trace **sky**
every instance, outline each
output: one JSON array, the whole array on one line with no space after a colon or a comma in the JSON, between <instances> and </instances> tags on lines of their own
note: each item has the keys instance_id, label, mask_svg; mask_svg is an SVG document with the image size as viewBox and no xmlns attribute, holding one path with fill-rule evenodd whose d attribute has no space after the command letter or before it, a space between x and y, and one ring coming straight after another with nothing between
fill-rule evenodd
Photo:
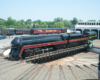
<instances>
[{"instance_id":1,"label":"sky","mask_svg":"<svg viewBox=\"0 0 100 80\"><path fill-rule=\"evenodd\" d=\"M26 21L27 19L31 19L33 21L37 20L48 21L53 21L55 17L56 18L59 17L67 20L71 20L75 17L79 20L87 21L88 20L96 20L96 21L100 20L100 0L0 0L0 18L7 20L8 17L11 17L12 19L21 20L22 20L22 19Z\"/></svg>"}]
</instances>

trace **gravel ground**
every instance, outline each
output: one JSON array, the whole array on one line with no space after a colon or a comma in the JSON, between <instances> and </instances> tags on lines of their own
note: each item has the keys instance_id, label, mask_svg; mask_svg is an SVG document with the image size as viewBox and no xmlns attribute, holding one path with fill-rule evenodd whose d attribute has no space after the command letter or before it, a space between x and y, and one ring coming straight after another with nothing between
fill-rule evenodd
<instances>
[{"instance_id":1,"label":"gravel ground","mask_svg":"<svg viewBox=\"0 0 100 80\"><path fill-rule=\"evenodd\" d=\"M91 64L90 64L88 65L87 63L85 67L83 64L79 65L77 64L76 66L75 62L71 61L71 62L74 62L70 64L74 64L72 66L66 65L62 64L64 65L53 64L54 65L47 65L47 63L39 64L34 64L28 63L30 64L22 63L19 61L8 61L5 59L2 58L4 57L0 57L0 80L84 80L91 79L89 80L93 79L96 80L98 77L98 67L95 67L98 66L97 64L92 63L93 60L93 59L89 60L88 59L89 63L91 60ZM92 55L89 52L88 54L87 52L88 57L89 55L90 54L90 56L93 56L96 58L92 52ZM83 56L81 55L83 54L85 56L83 53L80 55L78 53L78 56ZM97 65L96 66L91 65L92 64L95 64L93 65ZM76 54L75 59L77 59L76 56L77 56ZM61 64L61 62L59 63Z\"/></svg>"}]
</instances>

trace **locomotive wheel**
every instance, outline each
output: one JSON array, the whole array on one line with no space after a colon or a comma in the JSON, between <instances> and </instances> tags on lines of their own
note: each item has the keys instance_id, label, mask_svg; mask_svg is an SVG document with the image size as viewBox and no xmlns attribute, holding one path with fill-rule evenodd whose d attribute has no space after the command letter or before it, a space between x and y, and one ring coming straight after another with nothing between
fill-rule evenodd
<instances>
[{"instance_id":1,"label":"locomotive wheel","mask_svg":"<svg viewBox=\"0 0 100 80\"><path fill-rule=\"evenodd\" d=\"M72 52L71 50L69 55L73 54L72 53Z\"/></svg>"},{"instance_id":2,"label":"locomotive wheel","mask_svg":"<svg viewBox=\"0 0 100 80\"><path fill-rule=\"evenodd\" d=\"M63 52L61 56L62 58L63 56Z\"/></svg>"},{"instance_id":3,"label":"locomotive wheel","mask_svg":"<svg viewBox=\"0 0 100 80\"><path fill-rule=\"evenodd\" d=\"M50 61L51 57L52 56L49 56L48 61Z\"/></svg>"},{"instance_id":4,"label":"locomotive wheel","mask_svg":"<svg viewBox=\"0 0 100 80\"><path fill-rule=\"evenodd\" d=\"M68 57L70 55L70 51L68 51Z\"/></svg>"},{"instance_id":5,"label":"locomotive wheel","mask_svg":"<svg viewBox=\"0 0 100 80\"><path fill-rule=\"evenodd\" d=\"M52 55L50 60L54 59L53 58L53 57Z\"/></svg>"},{"instance_id":6,"label":"locomotive wheel","mask_svg":"<svg viewBox=\"0 0 100 80\"><path fill-rule=\"evenodd\" d=\"M37 59L36 58L34 63L37 63Z\"/></svg>"},{"instance_id":7,"label":"locomotive wheel","mask_svg":"<svg viewBox=\"0 0 100 80\"><path fill-rule=\"evenodd\" d=\"M56 55L56 60L58 57L58 55Z\"/></svg>"},{"instance_id":8,"label":"locomotive wheel","mask_svg":"<svg viewBox=\"0 0 100 80\"><path fill-rule=\"evenodd\" d=\"M40 59L37 59L37 63L41 62L40 61Z\"/></svg>"},{"instance_id":9,"label":"locomotive wheel","mask_svg":"<svg viewBox=\"0 0 100 80\"><path fill-rule=\"evenodd\" d=\"M53 58L53 57L52 55L50 60L54 59Z\"/></svg>"},{"instance_id":10,"label":"locomotive wheel","mask_svg":"<svg viewBox=\"0 0 100 80\"><path fill-rule=\"evenodd\" d=\"M43 58L42 57L39 61L39 62L43 62Z\"/></svg>"},{"instance_id":11,"label":"locomotive wheel","mask_svg":"<svg viewBox=\"0 0 100 80\"><path fill-rule=\"evenodd\" d=\"M52 56L52 59L55 59L55 56Z\"/></svg>"},{"instance_id":12,"label":"locomotive wheel","mask_svg":"<svg viewBox=\"0 0 100 80\"><path fill-rule=\"evenodd\" d=\"M65 52L65 56L67 56L67 52Z\"/></svg>"},{"instance_id":13,"label":"locomotive wheel","mask_svg":"<svg viewBox=\"0 0 100 80\"><path fill-rule=\"evenodd\" d=\"M36 60L31 61L34 63L36 63Z\"/></svg>"},{"instance_id":14,"label":"locomotive wheel","mask_svg":"<svg viewBox=\"0 0 100 80\"><path fill-rule=\"evenodd\" d=\"M44 60L42 61L47 61L47 57L46 57L42 59Z\"/></svg>"},{"instance_id":15,"label":"locomotive wheel","mask_svg":"<svg viewBox=\"0 0 100 80\"><path fill-rule=\"evenodd\" d=\"M59 59L61 56L61 54L59 54Z\"/></svg>"},{"instance_id":16,"label":"locomotive wheel","mask_svg":"<svg viewBox=\"0 0 100 80\"><path fill-rule=\"evenodd\" d=\"M87 48L85 48L84 51L87 51Z\"/></svg>"},{"instance_id":17,"label":"locomotive wheel","mask_svg":"<svg viewBox=\"0 0 100 80\"><path fill-rule=\"evenodd\" d=\"M47 62L49 59L49 57L47 57Z\"/></svg>"},{"instance_id":18,"label":"locomotive wheel","mask_svg":"<svg viewBox=\"0 0 100 80\"><path fill-rule=\"evenodd\" d=\"M77 53L77 49L75 49L74 52Z\"/></svg>"},{"instance_id":19,"label":"locomotive wheel","mask_svg":"<svg viewBox=\"0 0 100 80\"><path fill-rule=\"evenodd\" d=\"M74 51L71 51L71 55L74 54Z\"/></svg>"},{"instance_id":20,"label":"locomotive wheel","mask_svg":"<svg viewBox=\"0 0 100 80\"><path fill-rule=\"evenodd\" d=\"M64 54L64 58L66 56L65 52Z\"/></svg>"},{"instance_id":21,"label":"locomotive wheel","mask_svg":"<svg viewBox=\"0 0 100 80\"><path fill-rule=\"evenodd\" d=\"M57 57L55 54L54 58L56 59Z\"/></svg>"},{"instance_id":22,"label":"locomotive wheel","mask_svg":"<svg viewBox=\"0 0 100 80\"><path fill-rule=\"evenodd\" d=\"M63 57L65 57L65 53L63 53Z\"/></svg>"}]
</instances>

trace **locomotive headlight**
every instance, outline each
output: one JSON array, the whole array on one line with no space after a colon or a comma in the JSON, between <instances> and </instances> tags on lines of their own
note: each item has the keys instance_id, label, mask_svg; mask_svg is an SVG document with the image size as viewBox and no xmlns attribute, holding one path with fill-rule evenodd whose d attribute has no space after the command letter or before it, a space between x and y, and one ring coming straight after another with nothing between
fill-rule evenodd
<instances>
[{"instance_id":1,"label":"locomotive headlight","mask_svg":"<svg viewBox=\"0 0 100 80\"><path fill-rule=\"evenodd\" d=\"M14 44L10 44L11 48L12 47L16 46Z\"/></svg>"},{"instance_id":2,"label":"locomotive headlight","mask_svg":"<svg viewBox=\"0 0 100 80\"><path fill-rule=\"evenodd\" d=\"M12 44L9 45L12 46Z\"/></svg>"}]
</instances>

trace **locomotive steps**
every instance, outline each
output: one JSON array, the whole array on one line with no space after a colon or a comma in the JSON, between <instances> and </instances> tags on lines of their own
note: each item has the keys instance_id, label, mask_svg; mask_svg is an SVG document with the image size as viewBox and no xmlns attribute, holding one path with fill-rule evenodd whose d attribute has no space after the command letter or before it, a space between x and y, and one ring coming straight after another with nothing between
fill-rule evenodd
<instances>
[{"instance_id":1,"label":"locomotive steps","mask_svg":"<svg viewBox=\"0 0 100 80\"><path fill-rule=\"evenodd\" d=\"M67 57L72 55L73 54L77 53L78 52L86 49L86 45L81 45L83 46L80 46L69 48L59 50L51 52L41 54L33 56L26 57L24 61L27 63L27 62L38 63L45 62L57 59L64 57L66 57L67 55Z\"/></svg>"}]
</instances>

